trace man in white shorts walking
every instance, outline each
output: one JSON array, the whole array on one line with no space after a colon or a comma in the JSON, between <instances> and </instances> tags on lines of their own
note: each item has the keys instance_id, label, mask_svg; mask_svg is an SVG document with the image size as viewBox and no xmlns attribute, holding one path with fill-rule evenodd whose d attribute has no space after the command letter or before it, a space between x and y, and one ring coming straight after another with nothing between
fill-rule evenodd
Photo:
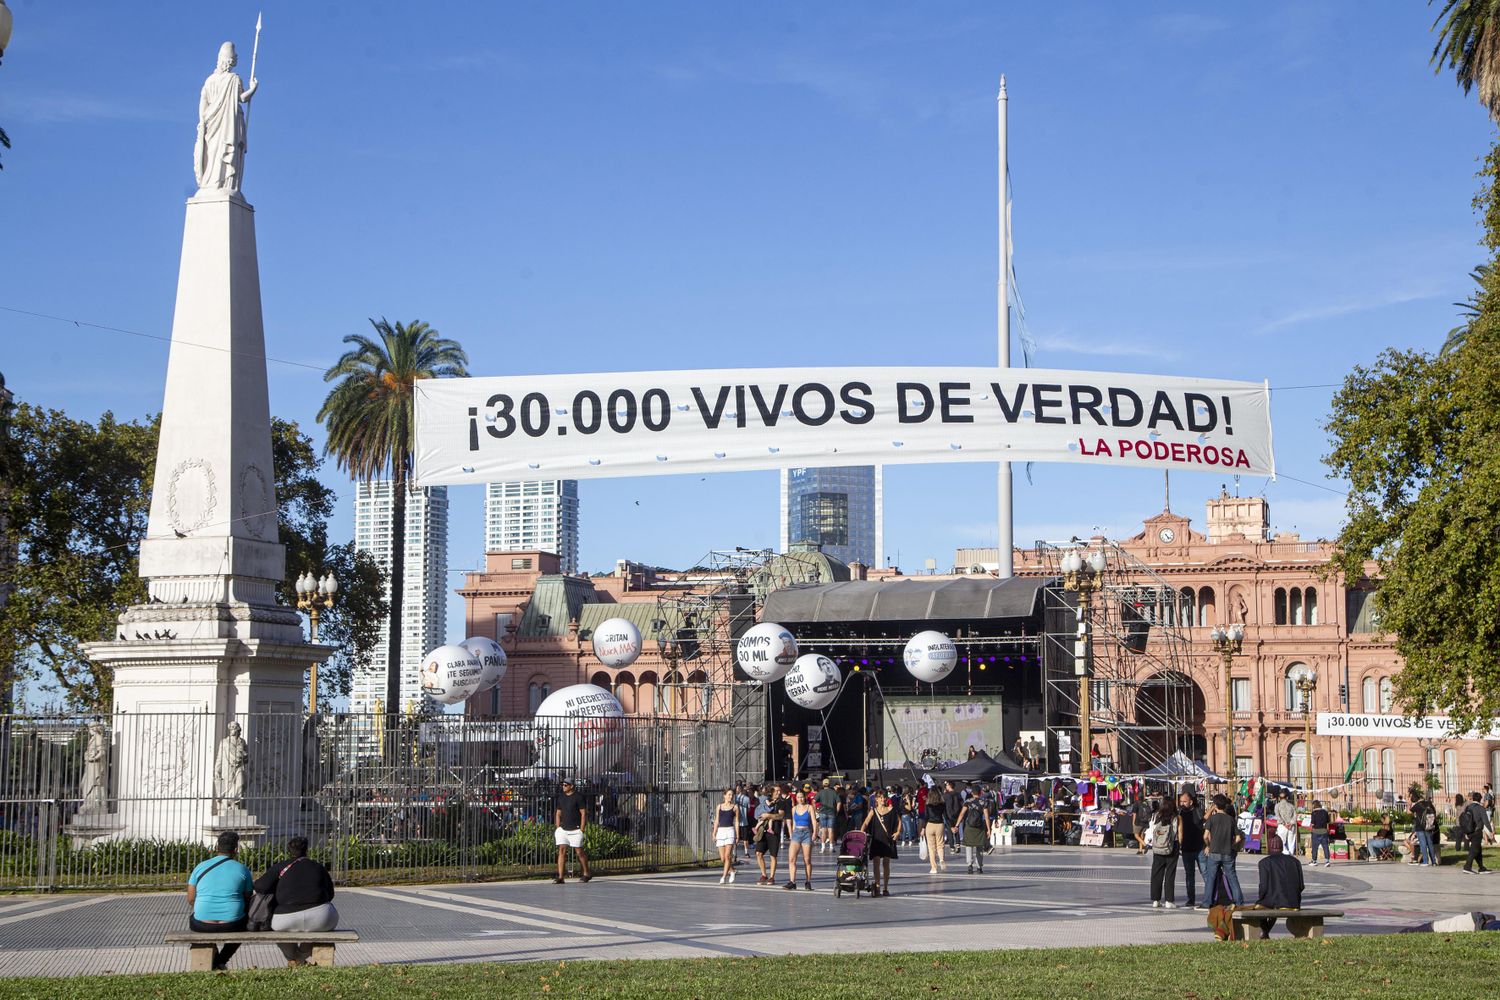
<instances>
[{"instance_id":1,"label":"man in white shorts walking","mask_svg":"<svg viewBox=\"0 0 1500 1000\"><path fill-rule=\"evenodd\" d=\"M591 880L587 856L583 848L584 832L587 808L584 796L576 790L572 779L566 778L562 780L561 791L555 798L554 807L555 833L554 838L557 849L557 874L553 881L557 884L564 884L566 854L569 847L573 848L581 869L580 882L586 883Z\"/></svg>"}]
</instances>

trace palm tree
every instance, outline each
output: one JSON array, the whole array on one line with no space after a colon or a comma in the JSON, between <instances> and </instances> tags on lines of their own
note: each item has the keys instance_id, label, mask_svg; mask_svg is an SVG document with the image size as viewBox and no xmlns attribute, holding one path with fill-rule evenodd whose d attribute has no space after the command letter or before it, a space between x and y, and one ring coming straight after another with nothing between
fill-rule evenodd
<instances>
[{"instance_id":1,"label":"palm tree","mask_svg":"<svg viewBox=\"0 0 1500 1000\"><path fill-rule=\"evenodd\" d=\"M1465 324L1450 330L1438 355L1445 356L1463 347L1467 340L1468 333L1473 323L1482 313L1482 298L1487 280L1492 269L1490 264L1479 264L1471 273L1471 277L1478 287L1465 302L1453 303L1465 318Z\"/></svg>"},{"instance_id":2,"label":"palm tree","mask_svg":"<svg viewBox=\"0 0 1500 1000\"><path fill-rule=\"evenodd\" d=\"M368 483L381 478L391 480L391 545L386 692L387 732L394 734L399 711L406 498L413 465L414 422L413 403L414 383L419 379L466 376L467 355L456 341L443 338L423 321L393 325L384 319L371 321L376 337L355 334L344 337L342 342L353 345L325 374L325 381L337 381L316 417L328 429L325 450L354 480Z\"/></svg>"},{"instance_id":3,"label":"palm tree","mask_svg":"<svg viewBox=\"0 0 1500 1000\"><path fill-rule=\"evenodd\" d=\"M1458 81L1467 95L1477 85L1480 100L1496 121L1500 123L1500 17L1500 3L1495 0L1444 0L1442 11L1433 25L1433 29L1440 29L1438 42L1432 55L1436 73L1448 68L1456 70Z\"/></svg>"}]
</instances>

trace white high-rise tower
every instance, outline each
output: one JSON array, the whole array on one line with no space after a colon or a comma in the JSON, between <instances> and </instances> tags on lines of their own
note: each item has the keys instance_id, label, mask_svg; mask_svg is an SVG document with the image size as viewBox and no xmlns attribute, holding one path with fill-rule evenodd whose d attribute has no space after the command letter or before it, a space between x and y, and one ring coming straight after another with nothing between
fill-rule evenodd
<instances>
[{"instance_id":1,"label":"white high-rise tower","mask_svg":"<svg viewBox=\"0 0 1500 1000\"><path fill-rule=\"evenodd\" d=\"M486 489L485 512L485 552L541 550L559 555L561 572L577 573L579 540L579 511L578 484L576 480L553 480L488 483Z\"/></svg>"},{"instance_id":2,"label":"white high-rise tower","mask_svg":"<svg viewBox=\"0 0 1500 1000\"><path fill-rule=\"evenodd\" d=\"M404 713L409 705L424 706L417 673L422 657L429 651L446 642L448 499L446 487L431 487L412 491L407 495L400 676L400 704L394 708ZM388 574L392 555L392 483L388 479L356 484L355 517L355 549L370 554ZM351 679L351 710L356 713L374 713L376 700L385 700L388 657L387 628L383 627L369 666L357 669Z\"/></svg>"}]
</instances>

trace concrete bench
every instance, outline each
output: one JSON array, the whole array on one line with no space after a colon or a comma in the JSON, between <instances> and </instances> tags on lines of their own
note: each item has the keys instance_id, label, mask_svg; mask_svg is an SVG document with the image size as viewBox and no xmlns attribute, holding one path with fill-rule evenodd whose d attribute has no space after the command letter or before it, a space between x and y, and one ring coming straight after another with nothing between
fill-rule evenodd
<instances>
[{"instance_id":1,"label":"concrete bench","mask_svg":"<svg viewBox=\"0 0 1500 1000\"><path fill-rule=\"evenodd\" d=\"M275 931L207 933L191 932L172 932L164 935L165 944L188 944L191 971L211 971L215 946L233 943L242 945L310 943L313 947L310 963L320 966L334 965L335 948L338 943L353 943L359 940L358 933L349 929L317 932L279 932Z\"/></svg>"},{"instance_id":2,"label":"concrete bench","mask_svg":"<svg viewBox=\"0 0 1500 1000\"><path fill-rule=\"evenodd\" d=\"M1234 940L1245 941L1259 939L1260 921L1271 918L1283 919L1292 938L1323 938L1324 920L1343 917L1343 911L1320 909L1247 909L1236 909L1232 915ZM1252 927L1255 933L1253 939L1249 933Z\"/></svg>"}]
</instances>

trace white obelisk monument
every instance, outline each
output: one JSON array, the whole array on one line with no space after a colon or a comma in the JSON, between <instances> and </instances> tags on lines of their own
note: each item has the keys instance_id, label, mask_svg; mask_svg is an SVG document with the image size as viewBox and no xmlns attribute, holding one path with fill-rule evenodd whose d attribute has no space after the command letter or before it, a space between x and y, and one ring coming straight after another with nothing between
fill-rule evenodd
<instances>
[{"instance_id":1,"label":"white obelisk monument","mask_svg":"<svg viewBox=\"0 0 1500 1000\"><path fill-rule=\"evenodd\" d=\"M304 675L313 662L325 659L332 649L304 643L299 613L275 600L275 585L285 578L285 548L279 541L254 215L241 193L245 147L245 106L258 88L253 76L247 89L235 71L235 48L226 41L201 93L195 167L200 190L188 201L148 530L140 550L140 573L148 581L148 603L131 607L120 616L116 640L89 645L88 655L114 671L113 745L117 763L112 794L121 836L207 841L226 828L251 837L289 832L297 821Z\"/></svg>"}]
</instances>

